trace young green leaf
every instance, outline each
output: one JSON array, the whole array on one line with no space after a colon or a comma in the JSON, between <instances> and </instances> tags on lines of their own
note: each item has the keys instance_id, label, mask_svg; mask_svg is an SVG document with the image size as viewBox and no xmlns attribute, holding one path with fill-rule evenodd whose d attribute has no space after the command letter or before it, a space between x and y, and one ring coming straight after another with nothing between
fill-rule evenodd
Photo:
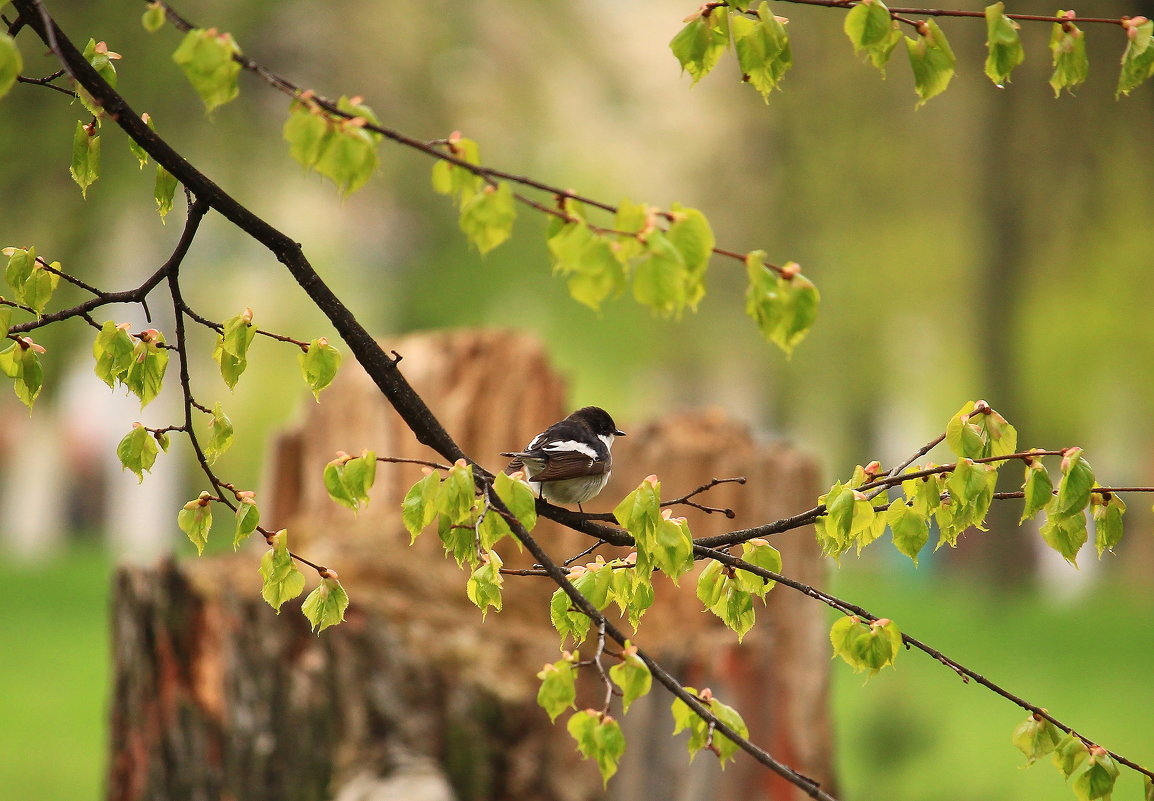
<instances>
[{"instance_id":1,"label":"young green leaf","mask_svg":"<svg viewBox=\"0 0 1154 801\"><path fill-rule=\"evenodd\" d=\"M1072 790L1079 801L1096 801L1100 799L1110 801L1113 788L1120 772L1119 764L1100 746L1092 746L1090 750L1090 755L1069 777Z\"/></svg>"},{"instance_id":2,"label":"young green leaf","mask_svg":"<svg viewBox=\"0 0 1154 801\"><path fill-rule=\"evenodd\" d=\"M946 89L955 72L956 59L943 32L933 19L919 22L917 39L905 38L907 49L915 81L915 89L919 97L918 107Z\"/></svg>"},{"instance_id":3,"label":"young green leaf","mask_svg":"<svg viewBox=\"0 0 1154 801\"><path fill-rule=\"evenodd\" d=\"M367 505L369 500L368 493L374 483L377 463L375 453L364 449L360 457L352 457L345 453L338 453L337 457L326 465L324 472L324 483L331 499L357 512L362 505Z\"/></svg>"},{"instance_id":4,"label":"young green leaf","mask_svg":"<svg viewBox=\"0 0 1154 801\"><path fill-rule=\"evenodd\" d=\"M141 145L133 139L129 139L127 143L130 151L137 160L139 168L142 169L147 163L149 159L149 155ZM141 120L151 129L155 128L152 118L148 113L141 114Z\"/></svg>"},{"instance_id":5,"label":"young green leaf","mask_svg":"<svg viewBox=\"0 0 1154 801\"><path fill-rule=\"evenodd\" d=\"M623 710L627 713L631 704L639 698L645 695L651 690L652 676L646 664L637 654L637 648L627 640L622 650L622 661L609 669L609 675L611 679L622 691Z\"/></svg>"},{"instance_id":6,"label":"young green leaf","mask_svg":"<svg viewBox=\"0 0 1154 801\"><path fill-rule=\"evenodd\" d=\"M755 88L767 103L771 91L776 88L793 63L789 38L784 26L785 20L774 15L770 10L767 2L762 2L758 8L756 21L741 14L733 14L730 19L733 42L743 79Z\"/></svg>"},{"instance_id":7,"label":"young green leaf","mask_svg":"<svg viewBox=\"0 0 1154 801\"><path fill-rule=\"evenodd\" d=\"M776 275L765 266L765 252L754 251L745 256L749 283L746 292L746 314L754 320L765 338L776 345L789 355L807 334L816 317L820 296L812 282L801 273L797 264L792 262L782 267L782 275Z\"/></svg>"},{"instance_id":8,"label":"young green leaf","mask_svg":"<svg viewBox=\"0 0 1154 801\"><path fill-rule=\"evenodd\" d=\"M117 73L113 61L120 58L119 54L109 51L107 44L103 41L98 42L90 38L85 46L82 56L111 88L115 88L117 84ZM71 82L81 103L88 112L98 119L104 117L104 111L101 105L96 103L88 91L73 79Z\"/></svg>"},{"instance_id":9,"label":"young green leaf","mask_svg":"<svg viewBox=\"0 0 1154 801\"><path fill-rule=\"evenodd\" d=\"M50 301L60 281L59 271L61 267L60 262L54 261L48 266L52 269L46 269L44 263L38 260L33 263L31 272L26 282L16 291L17 299L34 309L37 314L42 314Z\"/></svg>"},{"instance_id":10,"label":"young green leaf","mask_svg":"<svg viewBox=\"0 0 1154 801\"><path fill-rule=\"evenodd\" d=\"M1116 96L1127 95L1134 89L1154 75L1154 47L1151 40L1154 35L1154 22L1144 17L1135 17L1122 21L1127 34L1127 46L1123 56Z\"/></svg>"},{"instance_id":11,"label":"young green leaf","mask_svg":"<svg viewBox=\"0 0 1154 801\"><path fill-rule=\"evenodd\" d=\"M93 184L99 177L101 148L101 138L96 132L96 123L90 123L86 125L78 120L74 133L70 173L73 179L82 190L82 196L86 198L87 188Z\"/></svg>"},{"instance_id":12,"label":"young green leaf","mask_svg":"<svg viewBox=\"0 0 1154 801\"><path fill-rule=\"evenodd\" d=\"M562 588L558 588L551 597L550 606L550 618L553 625L560 635L562 647L565 643L567 638L571 638L575 644L579 644L585 640L590 624L590 618L582 612L572 607L572 601Z\"/></svg>"},{"instance_id":13,"label":"young green leaf","mask_svg":"<svg viewBox=\"0 0 1154 801\"><path fill-rule=\"evenodd\" d=\"M186 534L190 540L197 548L198 554L202 553L208 538L212 524L212 496L207 492L202 492L198 498L185 504L178 514L177 522L180 530Z\"/></svg>"},{"instance_id":14,"label":"young green leaf","mask_svg":"<svg viewBox=\"0 0 1154 801\"><path fill-rule=\"evenodd\" d=\"M503 563L498 554L490 550L484 552L481 561L481 565L473 571L467 583L467 596L482 612L482 618L485 619L489 607L493 607L499 612L502 607L501 589L503 585L503 577L499 572Z\"/></svg>"},{"instance_id":15,"label":"young green leaf","mask_svg":"<svg viewBox=\"0 0 1154 801\"><path fill-rule=\"evenodd\" d=\"M215 29L192 29L187 32L180 45L174 53L173 58L201 98L209 112L215 108L234 99L238 95L237 79L242 66L234 58L240 54L240 48L230 33L220 33Z\"/></svg>"},{"instance_id":16,"label":"young green leaf","mask_svg":"<svg viewBox=\"0 0 1154 801\"><path fill-rule=\"evenodd\" d=\"M38 314L43 312L57 287L60 279L58 272L61 268L60 262L54 262L50 265L51 269L46 269L44 262L36 257L35 247L23 248L9 247L3 249L3 253L10 257L5 270L5 279L12 289L16 301L31 307Z\"/></svg>"},{"instance_id":17,"label":"young green leaf","mask_svg":"<svg viewBox=\"0 0 1154 801\"><path fill-rule=\"evenodd\" d=\"M675 698L671 707L675 725L673 734L688 729L690 735L687 747L692 759L699 750L712 745L723 767L727 759L731 759L736 753L738 745L725 735L718 732L679 698ZM718 720L728 726L743 738L748 738L748 728L737 711L716 699L707 687L698 693L694 688L686 686L685 690L697 696L699 700Z\"/></svg>"},{"instance_id":18,"label":"young green leaf","mask_svg":"<svg viewBox=\"0 0 1154 801\"><path fill-rule=\"evenodd\" d=\"M463 459L455 462L442 483L436 497L437 511L455 525L470 518L476 503L476 490L472 470Z\"/></svg>"},{"instance_id":19,"label":"young green leaf","mask_svg":"<svg viewBox=\"0 0 1154 801\"><path fill-rule=\"evenodd\" d=\"M929 535L929 519L903 498L898 498L891 503L886 514L886 520L892 534L894 544L898 551L907 556L917 565L918 555L927 542Z\"/></svg>"},{"instance_id":20,"label":"young green leaf","mask_svg":"<svg viewBox=\"0 0 1154 801\"><path fill-rule=\"evenodd\" d=\"M262 556L259 572L264 580L262 595L265 601L279 613L283 603L297 597L303 592L305 581L304 575L297 568L287 546L287 530L282 529L270 538L272 547Z\"/></svg>"},{"instance_id":21,"label":"young green leaf","mask_svg":"<svg viewBox=\"0 0 1154 801\"><path fill-rule=\"evenodd\" d=\"M133 423L133 428L118 444L116 451L123 468L130 470L137 475L139 481L143 482L143 475L144 471L150 471L155 462L158 452L158 444L152 435L140 422Z\"/></svg>"},{"instance_id":22,"label":"young green leaf","mask_svg":"<svg viewBox=\"0 0 1154 801\"><path fill-rule=\"evenodd\" d=\"M423 478L414 484L407 493L402 502L402 520L411 537L410 545L416 538L437 516L437 507L435 500L440 487L440 475L429 468L425 468L426 472Z\"/></svg>"},{"instance_id":23,"label":"young green leaf","mask_svg":"<svg viewBox=\"0 0 1154 801\"><path fill-rule=\"evenodd\" d=\"M474 570L480 563L477 545L478 536L476 518L472 508L462 521L455 523L448 517L442 514L438 516L438 535L445 549L447 555L452 555L459 568L468 565Z\"/></svg>"},{"instance_id":24,"label":"young green leaf","mask_svg":"<svg viewBox=\"0 0 1154 801\"><path fill-rule=\"evenodd\" d=\"M93 353L95 362L94 373L111 388L114 388L117 381L122 379L131 366L134 344L127 331L127 324L119 325L110 320L104 322L94 342Z\"/></svg>"},{"instance_id":25,"label":"young green leaf","mask_svg":"<svg viewBox=\"0 0 1154 801\"><path fill-rule=\"evenodd\" d=\"M253 311L248 308L224 322L212 356L218 363L222 377L230 389L234 388L240 376L247 367L247 350L256 334L256 328L252 325Z\"/></svg>"},{"instance_id":26,"label":"young green leaf","mask_svg":"<svg viewBox=\"0 0 1154 801\"><path fill-rule=\"evenodd\" d=\"M966 403L950 420L946 429L946 441L955 454L962 458L976 459L1008 455L1016 452L1017 440L1016 429L983 401Z\"/></svg>"},{"instance_id":27,"label":"young green leaf","mask_svg":"<svg viewBox=\"0 0 1154 801\"><path fill-rule=\"evenodd\" d=\"M159 393L163 385L163 380L169 358L163 335L155 329L149 329L139 334L137 343L134 347L129 367L121 380L128 389L140 399L142 408L152 401Z\"/></svg>"},{"instance_id":28,"label":"young green leaf","mask_svg":"<svg viewBox=\"0 0 1154 801\"><path fill-rule=\"evenodd\" d=\"M554 663L546 664L536 675L542 681L537 696L537 702L547 713L553 723L562 711L574 707L576 696L575 681L576 677L575 656L565 651L563 658Z\"/></svg>"},{"instance_id":29,"label":"young green leaf","mask_svg":"<svg viewBox=\"0 0 1154 801\"><path fill-rule=\"evenodd\" d=\"M154 33L160 29L166 22L166 13L163 6L160 2L151 2L147 6L141 20L143 28L150 33Z\"/></svg>"},{"instance_id":30,"label":"young green leaf","mask_svg":"<svg viewBox=\"0 0 1154 801\"><path fill-rule=\"evenodd\" d=\"M669 46L681 65L683 70L689 72L695 84L715 67L724 51L729 44L729 14L726 8L706 6L689 20L683 29L670 41Z\"/></svg>"},{"instance_id":31,"label":"young green leaf","mask_svg":"<svg viewBox=\"0 0 1154 801\"><path fill-rule=\"evenodd\" d=\"M344 614L349 604L349 597L334 573L331 569L328 576L322 578L321 582L305 599L302 605L302 612L310 622L313 630L318 634L326 628L344 622Z\"/></svg>"},{"instance_id":32,"label":"young green leaf","mask_svg":"<svg viewBox=\"0 0 1154 801\"><path fill-rule=\"evenodd\" d=\"M593 232L583 221L578 220L558 226L549 236L548 245L553 261L553 271L566 277L570 295L579 302L597 311L603 301L612 296L620 294L625 285L625 274L608 239Z\"/></svg>"},{"instance_id":33,"label":"young green leaf","mask_svg":"<svg viewBox=\"0 0 1154 801\"><path fill-rule=\"evenodd\" d=\"M780 573L782 568L782 559L779 551L762 538L754 538L743 544L742 559L752 564L774 573ZM765 595L776 586L776 582L739 568L735 573L735 578L740 588L764 599Z\"/></svg>"},{"instance_id":34,"label":"young green leaf","mask_svg":"<svg viewBox=\"0 0 1154 801\"><path fill-rule=\"evenodd\" d=\"M1064 89L1071 93L1086 80L1089 66L1084 35L1082 31L1070 21L1053 24L1049 46L1051 51L1053 71L1049 81L1056 98ZM1073 12L1067 12L1067 16L1073 16Z\"/></svg>"},{"instance_id":35,"label":"young green leaf","mask_svg":"<svg viewBox=\"0 0 1154 801\"><path fill-rule=\"evenodd\" d=\"M677 585L679 577L693 568L694 563L692 538L686 519L672 517L670 510L665 509L649 544L653 547L649 554L652 564L661 570ZM637 540L638 549L644 547L641 540Z\"/></svg>"},{"instance_id":36,"label":"young green leaf","mask_svg":"<svg viewBox=\"0 0 1154 801\"><path fill-rule=\"evenodd\" d=\"M654 474L645 479L617 505L614 511L614 517L621 526L627 529L636 540L651 540L661 519L660 494L660 483Z\"/></svg>"},{"instance_id":37,"label":"young green leaf","mask_svg":"<svg viewBox=\"0 0 1154 801\"><path fill-rule=\"evenodd\" d=\"M619 760L624 751L625 745L624 737L616 720L607 715L603 716L591 708L573 714L567 724L567 729L576 742L582 756L596 760L604 785L616 773Z\"/></svg>"},{"instance_id":38,"label":"young green leaf","mask_svg":"<svg viewBox=\"0 0 1154 801\"><path fill-rule=\"evenodd\" d=\"M1091 467L1081 455L1082 448L1071 448L1066 450L1061 462L1062 477L1059 484L1057 496L1050 513L1062 517L1078 514L1089 504L1092 489L1095 485L1094 475Z\"/></svg>"},{"instance_id":39,"label":"young green leaf","mask_svg":"<svg viewBox=\"0 0 1154 801\"><path fill-rule=\"evenodd\" d=\"M664 236L679 254L686 271L684 279L685 305L694 310L704 295L704 277L710 261L715 243L715 238L708 220L699 210L683 206L675 201L670 210L673 221Z\"/></svg>"},{"instance_id":40,"label":"young green leaf","mask_svg":"<svg viewBox=\"0 0 1154 801\"><path fill-rule=\"evenodd\" d=\"M253 492L241 493L244 497L237 507L235 515L235 527L233 541L234 550L238 549L242 542L246 539L257 529L260 519L259 509L255 502Z\"/></svg>"},{"instance_id":41,"label":"young green leaf","mask_svg":"<svg viewBox=\"0 0 1154 801\"><path fill-rule=\"evenodd\" d=\"M27 337L23 337L17 342L10 341L9 346L0 352L0 372L14 380L14 390L18 398L31 409L42 388L43 370L37 355L45 349Z\"/></svg>"},{"instance_id":42,"label":"young green leaf","mask_svg":"<svg viewBox=\"0 0 1154 801\"><path fill-rule=\"evenodd\" d=\"M1052 758L1055 765L1065 778L1069 778L1079 766L1085 762L1091 754L1083 741L1071 732L1063 735L1054 748Z\"/></svg>"},{"instance_id":43,"label":"young green leaf","mask_svg":"<svg viewBox=\"0 0 1154 801\"><path fill-rule=\"evenodd\" d=\"M12 287L18 301L22 302L23 288L29 279L37 263L35 247L23 248L7 247L2 250L9 258L5 271L6 282Z\"/></svg>"},{"instance_id":44,"label":"young green leaf","mask_svg":"<svg viewBox=\"0 0 1154 801\"><path fill-rule=\"evenodd\" d=\"M1053 752L1063 734L1054 724L1039 715L1033 714L1016 727L1012 736L1012 742L1025 756L1027 760L1026 766L1030 766L1039 759Z\"/></svg>"},{"instance_id":45,"label":"young green leaf","mask_svg":"<svg viewBox=\"0 0 1154 801\"><path fill-rule=\"evenodd\" d=\"M480 176L464 167L442 159L434 165L432 172L432 182L434 191L451 196L458 205L462 205L481 189L484 183ZM447 140L449 152L455 158L465 163L473 165L479 164L479 148L475 141L465 138L455 132Z\"/></svg>"},{"instance_id":46,"label":"young green leaf","mask_svg":"<svg viewBox=\"0 0 1154 801\"><path fill-rule=\"evenodd\" d=\"M1092 515L1095 525L1095 544L1099 558L1107 551L1112 551L1123 536L1123 526L1122 519L1126 509L1126 504L1117 494L1097 492L1091 496Z\"/></svg>"},{"instance_id":47,"label":"young green leaf","mask_svg":"<svg viewBox=\"0 0 1154 801\"><path fill-rule=\"evenodd\" d=\"M324 140L324 147L313 165L316 171L332 180L343 195L348 195L362 187L372 177L378 165L377 147L380 140L380 135L365 128L365 120L362 116L336 121L331 135Z\"/></svg>"},{"instance_id":48,"label":"young green leaf","mask_svg":"<svg viewBox=\"0 0 1154 801\"><path fill-rule=\"evenodd\" d=\"M496 186L487 185L461 204L459 220L459 226L470 242L483 255L500 245L510 236L516 215L515 200L511 187L507 182L498 182Z\"/></svg>"},{"instance_id":49,"label":"young green leaf","mask_svg":"<svg viewBox=\"0 0 1154 801\"><path fill-rule=\"evenodd\" d=\"M889 619L878 619L867 624L854 615L839 618L831 627L830 638L835 654L858 672L865 670L872 675L893 662L902 646L901 631Z\"/></svg>"},{"instance_id":50,"label":"young green leaf","mask_svg":"<svg viewBox=\"0 0 1154 801\"><path fill-rule=\"evenodd\" d=\"M341 354L337 349L330 345L327 338L321 337L309 343L307 350L298 355L298 359L304 379L318 402L320 392L329 386L334 379L342 359Z\"/></svg>"},{"instance_id":51,"label":"young green leaf","mask_svg":"<svg viewBox=\"0 0 1154 801\"><path fill-rule=\"evenodd\" d=\"M0 31L0 98L6 95L14 84L23 67L21 54L12 37Z\"/></svg>"},{"instance_id":52,"label":"young green leaf","mask_svg":"<svg viewBox=\"0 0 1154 801\"><path fill-rule=\"evenodd\" d=\"M234 427L229 417L225 415L219 402L212 408L212 418L209 424L209 434L204 445L204 456L209 464L213 464L232 444L234 432Z\"/></svg>"},{"instance_id":53,"label":"young green leaf","mask_svg":"<svg viewBox=\"0 0 1154 801\"><path fill-rule=\"evenodd\" d=\"M985 14L987 25L987 46L988 52L985 64L985 73L997 87L1001 87L1009 81L1012 70L1024 61L1024 52L1018 32L1020 25L1005 15L1005 2L997 2L986 7Z\"/></svg>"},{"instance_id":54,"label":"young green leaf","mask_svg":"<svg viewBox=\"0 0 1154 801\"><path fill-rule=\"evenodd\" d=\"M1054 510L1055 501L1047 510L1048 517L1045 523L1041 526L1040 533L1044 541L1075 567L1077 554L1088 538L1084 513L1080 510L1070 515L1059 515Z\"/></svg>"},{"instance_id":55,"label":"young green leaf","mask_svg":"<svg viewBox=\"0 0 1154 801\"><path fill-rule=\"evenodd\" d=\"M290 153L295 160L308 170L313 168L326 148L330 139L334 135L335 123L323 109L310 99L295 99L291 102L289 116L282 129L282 137L290 144Z\"/></svg>"},{"instance_id":56,"label":"young green leaf","mask_svg":"<svg viewBox=\"0 0 1154 801\"><path fill-rule=\"evenodd\" d=\"M852 7L844 20L844 30L854 47L856 53L868 58L875 67L885 74L885 66L897 44L902 38L897 21L893 19L887 6L880 0L866 0Z\"/></svg>"},{"instance_id":57,"label":"young green leaf","mask_svg":"<svg viewBox=\"0 0 1154 801\"><path fill-rule=\"evenodd\" d=\"M178 183L177 179L162 166L157 165L154 187L154 197L158 211L163 223L173 206L173 201Z\"/></svg>"},{"instance_id":58,"label":"young green leaf","mask_svg":"<svg viewBox=\"0 0 1154 801\"><path fill-rule=\"evenodd\" d=\"M531 488L524 480L516 479L503 472L497 474L493 483L493 487L499 497L527 531L532 531L537 523L536 499Z\"/></svg>"},{"instance_id":59,"label":"young green leaf","mask_svg":"<svg viewBox=\"0 0 1154 801\"><path fill-rule=\"evenodd\" d=\"M653 232L645 240L644 249L632 267L632 283L633 295L637 301L665 317L678 316L690 303L692 278L682 255L664 233Z\"/></svg>"},{"instance_id":60,"label":"young green leaf","mask_svg":"<svg viewBox=\"0 0 1154 801\"><path fill-rule=\"evenodd\" d=\"M1046 507L1052 499L1053 485L1045 466L1039 458L1033 458L1027 464L1025 470L1025 479L1023 485L1024 507L1019 523L1032 518L1042 509Z\"/></svg>"}]
</instances>

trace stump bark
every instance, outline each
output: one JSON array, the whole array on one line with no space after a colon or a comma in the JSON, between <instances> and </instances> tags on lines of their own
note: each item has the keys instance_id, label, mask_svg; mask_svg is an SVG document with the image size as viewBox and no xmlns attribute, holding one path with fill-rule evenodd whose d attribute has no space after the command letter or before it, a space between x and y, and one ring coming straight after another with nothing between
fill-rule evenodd
<instances>
[{"instance_id":1,"label":"stump bark","mask_svg":"<svg viewBox=\"0 0 1154 801\"><path fill-rule=\"evenodd\" d=\"M399 500L421 472L412 465L380 465L369 507L356 516L328 500L319 476L337 450L437 459L416 440L356 365L346 368L319 406L311 403L299 426L279 436L269 454L267 488L258 496L264 521L289 529L293 549L338 570L353 599L345 625L311 635L296 602L277 615L259 599L258 546L231 557L119 570L114 605L116 684L113 701L109 798L380 801L659 799L800 799L798 790L742 756L722 774L708 753L689 764L682 739L671 739L670 697L657 688L622 718L628 745L620 772L604 792L594 766L581 764L562 722L554 727L535 703L537 669L557 657L557 639L548 622L547 601L554 588L547 579L506 577L503 611L483 619L464 593L465 576L444 553L435 533L425 532L411 548L399 517ZM828 647L821 605L782 586L774 590L743 646L711 614L703 613L688 575L679 590L658 576L655 605L642 621L636 640L692 686L705 686L743 713L755 742L832 790L832 752L827 695ZM715 477L747 476L747 485L719 485L702 502L736 510L735 520L687 509L694 536L706 536L795 513L811 506L819 491L814 461L785 444L759 445L744 426L716 411L686 412L649 425L617 420L630 436L616 445L613 482L585 511L606 511L650 472L661 477L664 498L678 497ZM518 449L566 411L564 385L536 341L510 332L472 331L415 335L396 343L406 376L464 448L491 471L504 466L499 452ZM810 530L775 537L788 576L820 585L824 569ZM587 537L542 521L534 533L559 561L591 545ZM527 566L530 560L502 542L506 566Z\"/></svg>"}]
</instances>

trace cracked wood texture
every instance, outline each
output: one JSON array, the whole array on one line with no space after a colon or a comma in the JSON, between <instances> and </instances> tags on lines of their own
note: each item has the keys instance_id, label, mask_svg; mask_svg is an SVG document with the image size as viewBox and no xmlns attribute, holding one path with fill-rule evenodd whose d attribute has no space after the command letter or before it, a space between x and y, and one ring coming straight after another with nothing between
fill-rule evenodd
<instances>
[{"instance_id":1,"label":"cracked wood texture","mask_svg":"<svg viewBox=\"0 0 1154 801\"><path fill-rule=\"evenodd\" d=\"M619 773L604 791L594 766L580 762L560 716L555 727L535 704L536 670L557 658L557 639L548 622L547 602L554 586L545 578L506 576L503 611L482 618L464 595L465 574L444 553L434 532L425 532L411 548L399 517L399 498L421 474L418 466L380 464L370 506L356 515L328 500L319 477L336 450L431 459L365 374L351 363L317 405L309 399L299 425L277 437L270 450L264 491L257 495L265 522L289 529L292 549L339 571L352 600L345 625L311 635L295 601L278 616L259 599L258 544L238 555L119 570L114 608L116 683L113 699L109 799L193 799L381 801L576 801L654 797L674 801L802 798L800 791L741 755L723 774L707 752L688 762L683 739L671 737L670 697L658 687L621 718L628 745ZM699 605L689 575L678 589L658 576L655 605L642 621L637 640L687 684L710 688L744 715L754 742L834 791L827 692L829 655L823 607L788 588L776 588L743 645ZM685 509L695 536L708 536L810 508L820 491L813 460L788 445L758 443L746 428L717 411L686 411L653 423L616 419L630 436L616 444L613 480L585 511L607 511L650 472L659 475L665 498L678 497L714 477L748 476L748 484L719 486L698 500L737 511L736 520ZM567 413L564 384L536 341L504 330L416 334L388 345L405 356L400 368L466 452L494 472L504 466L500 451L519 449L544 427ZM821 585L825 568L808 527L772 539L783 555L786 575ZM534 533L559 561L592 544L587 537L543 520ZM603 693L594 675L582 675L578 704L599 706ZM529 567L529 560L507 541L498 548L509 567ZM620 549L601 548L607 559Z\"/></svg>"}]
</instances>

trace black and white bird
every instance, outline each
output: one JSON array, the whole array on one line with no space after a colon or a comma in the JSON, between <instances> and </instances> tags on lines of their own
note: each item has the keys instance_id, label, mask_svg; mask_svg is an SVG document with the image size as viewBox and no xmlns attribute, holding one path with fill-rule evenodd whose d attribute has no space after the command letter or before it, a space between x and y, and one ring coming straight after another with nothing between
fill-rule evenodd
<instances>
[{"instance_id":1,"label":"black and white bird","mask_svg":"<svg viewBox=\"0 0 1154 801\"><path fill-rule=\"evenodd\" d=\"M576 411L539 434L520 452L505 452L500 455L513 458L504 471L510 474L522 469L534 491L542 498L557 505L581 504L596 496L608 482L612 467L611 449L615 437L625 436L605 410L595 406L588 406Z\"/></svg>"}]
</instances>

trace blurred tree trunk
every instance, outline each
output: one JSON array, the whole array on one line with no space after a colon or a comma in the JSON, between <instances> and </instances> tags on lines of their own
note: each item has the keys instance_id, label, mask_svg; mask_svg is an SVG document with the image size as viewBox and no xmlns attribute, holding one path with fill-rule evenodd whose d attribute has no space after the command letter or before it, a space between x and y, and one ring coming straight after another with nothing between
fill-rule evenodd
<instances>
[{"instance_id":1,"label":"blurred tree trunk","mask_svg":"<svg viewBox=\"0 0 1154 801\"><path fill-rule=\"evenodd\" d=\"M357 516L329 502L318 479L336 449L429 458L362 372L350 367L295 430L281 436L270 458L271 487L259 499L268 525L288 527L294 549L338 570L353 599L346 624L311 635L296 601L278 616L259 599L258 550L153 569L123 568L118 578L115 606L116 678L109 799L304 799L433 801L530 798L541 801L657 797L674 801L801 798L797 790L742 757L722 775L707 753L689 764L682 738L671 739L670 699L659 688L622 719L629 745L619 774L604 793L595 767L581 762L560 718L555 727L535 704L536 670L557 658L557 639L547 620L552 584L542 578L507 576L503 611L483 619L464 595L465 576L428 532L411 547L398 515L400 497L421 471L414 465L380 465L371 505ZM677 670L683 682L711 689L745 714L753 739L779 758L832 788L832 753L827 694L829 658L823 607L788 589L776 589L743 646L711 616L701 611L688 576L679 590L659 579L656 605L642 622L637 641ZM620 421L630 436L616 446L613 483L587 510L607 509L651 471L660 474L665 498L677 497L714 478L748 475L749 485L723 484L700 500L738 511L734 520L689 510L695 535L704 536L801 511L818 493L814 462L789 447L757 445L744 427L715 413L687 413L647 427ZM406 375L464 447L491 470L502 467L499 451L518 448L565 412L563 385L534 341L509 333L465 332L414 336L394 345L405 357ZM824 567L809 529L776 538L788 576L820 584ZM589 538L544 522L533 532L559 561L582 552ZM593 676L582 676L589 683L577 703L587 706L602 696ZM528 567L530 560L509 545L502 552L508 567Z\"/></svg>"}]
</instances>

